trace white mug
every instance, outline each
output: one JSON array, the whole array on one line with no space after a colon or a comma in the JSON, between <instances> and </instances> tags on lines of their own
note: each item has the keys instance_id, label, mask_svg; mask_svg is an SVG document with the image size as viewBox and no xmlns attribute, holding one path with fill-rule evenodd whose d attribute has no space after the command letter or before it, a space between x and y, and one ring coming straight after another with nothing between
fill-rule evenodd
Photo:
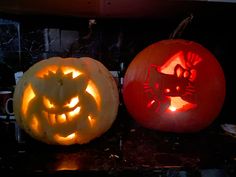
<instances>
[{"instance_id":1,"label":"white mug","mask_svg":"<svg viewBox=\"0 0 236 177\"><path fill-rule=\"evenodd\" d=\"M8 91L0 91L0 115L14 115L13 108L12 109L13 103L13 95L12 91L6 90Z\"/></svg>"}]
</instances>

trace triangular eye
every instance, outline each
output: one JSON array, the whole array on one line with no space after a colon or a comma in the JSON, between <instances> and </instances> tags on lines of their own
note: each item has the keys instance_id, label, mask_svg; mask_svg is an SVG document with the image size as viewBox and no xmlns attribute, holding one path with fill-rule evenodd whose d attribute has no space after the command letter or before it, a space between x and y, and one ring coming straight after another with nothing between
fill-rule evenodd
<instances>
[{"instance_id":1,"label":"triangular eye","mask_svg":"<svg viewBox=\"0 0 236 177\"><path fill-rule=\"evenodd\" d=\"M50 109L55 108L55 106L49 99L44 96L43 99L43 103L46 108Z\"/></svg>"},{"instance_id":2,"label":"triangular eye","mask_svg":"<svg viewBox=\"0 0 236 177\"><path fill-rule=\"evenodd\" d=\"M67 107L72 108L76 106L79 102L79 100L78 96L74 97L73 97L68 104L64 105Z\"/></svg>"},{"instance_id":3,"label":"triangular eye","mask_svg":"<svg viewBox=\"0 0 236 177\"><path fill-rule=\"evenodd\" d=\"M72 77L70 78L74 78L72 79L76 78L82 74L81 72L73 68L64 66L60 68L62 69L60 70L62 70L64 75L68 75Z\"/></svg>"}]
</instances>

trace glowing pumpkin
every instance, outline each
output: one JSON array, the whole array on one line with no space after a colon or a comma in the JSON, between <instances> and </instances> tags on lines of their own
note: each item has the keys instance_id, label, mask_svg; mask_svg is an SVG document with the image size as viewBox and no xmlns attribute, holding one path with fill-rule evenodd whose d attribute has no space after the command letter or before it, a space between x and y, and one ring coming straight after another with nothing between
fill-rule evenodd
<instances>
[{"instance_id":1,"label":"glowing pumpkin","mask_svg":"<svg viewBox=\"0 0 236 177\"><path fill-rule=\"evenodd\" d=\"M124 77L123 96L126 107L132 117L145 127L162 131L175 132L196 132L210 125L220 112L225 98L225 83L224 74L220 65L212 54L202 46L194 42L183 40L165 40L152 44L139 53L133 60L128 67Z\"/></svg>"},{"instance_id":2,"label":"glowing pumpkin","mask_svg":"<svg viewBox=\"0 0 236 177\"><path fill-rule=\"evenodd\" d=\"M17 123L28 133L33 137L49 144L60 144L65 145L86 143L95 138L100 136L110 128L116 117L119 102L117 86L110 72L99 62L90 58L63 58L56 57L38 62L26 71L16 86L14 94L14 111Z\"/></svg>"}]
</instances>

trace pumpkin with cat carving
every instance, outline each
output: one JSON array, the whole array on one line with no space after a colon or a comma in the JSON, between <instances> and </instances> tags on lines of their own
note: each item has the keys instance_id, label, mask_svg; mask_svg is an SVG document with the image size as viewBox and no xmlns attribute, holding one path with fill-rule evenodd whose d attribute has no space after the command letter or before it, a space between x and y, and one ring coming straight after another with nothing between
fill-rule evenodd
<instances>
[{"instance_id":1,"label":"pumpkin with cat carving","mask_svg":"<svg viewBox=\"0 0 236 177\"><path fill-rule=\"evenodd\" d=\"M139 53L136 56L129 65L125 73L123 89L123 96L126 107L131 116L140 124L145 127L162 131L171 132L194 132L199 131L209 126L218 116L223 106L225 95L225 82L224 73L217 59L205 48L196 42L179 39L171 40L164 40L153 44L147 47Z\"/></svg>"}]
</instances>

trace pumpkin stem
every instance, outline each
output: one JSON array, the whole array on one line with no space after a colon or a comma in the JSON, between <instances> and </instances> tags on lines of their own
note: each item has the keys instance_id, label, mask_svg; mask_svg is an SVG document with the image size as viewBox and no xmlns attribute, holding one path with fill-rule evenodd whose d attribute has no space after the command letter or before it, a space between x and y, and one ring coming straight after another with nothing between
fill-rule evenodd
<instances>
[{"instance_id":1,"label":"pumpkin stem","mask_svg":"<svg viewBox=\"0 0 236 177\"><path fill-rule=\"evenodd\" d=\"M175 37L180 37L187 26L192 20L193 18L193 14L190 14L190 16L181 21L177 27L174 31L173 34L172 32L169 38L172 39L177 38Z\"/></svg>"},{"instance_id":2,"label":"pumpkin stem","mask_svg":"<svg viewBox=\"0 0 236 177\"><path fill-rule=\"evenodd\" d=\"M88 30L89 28L88 34L82 37L84 39L89 39L91 36L93 32L92 26L96 24L96 20L94 19L90 19L89 21Z\"/></svg>"}]
</instances>

